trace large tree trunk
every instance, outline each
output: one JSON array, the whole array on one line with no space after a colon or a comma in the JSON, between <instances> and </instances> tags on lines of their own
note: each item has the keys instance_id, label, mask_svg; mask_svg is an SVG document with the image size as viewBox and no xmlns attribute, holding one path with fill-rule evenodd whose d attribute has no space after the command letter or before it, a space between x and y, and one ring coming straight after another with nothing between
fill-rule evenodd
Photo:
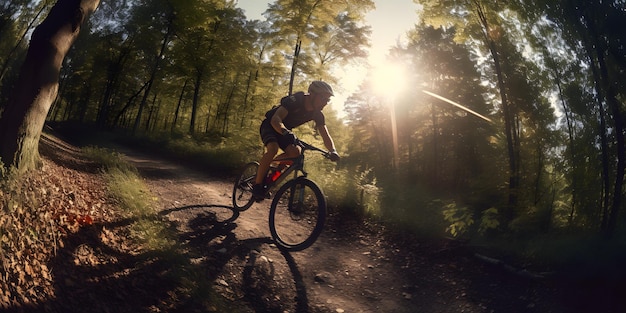
<instances>
[{"instance_id":1,"label":"large tree trunk","mask_svg":"<svg viewBox=\"0 0 626 313\"><path fill-rule=\"evenodd\" d=\"M7 167L13 165L17 167L20 173L35 168L39 161L38 143L48 111L57 94L59 82L59 74L62 62L78 35L80 27L88 15L95 11L100 0L58 0L47 17L34 31L26 58L22 66L17 84L5 109L0 118L0 159Z\"/></svg>"}]
</instances>

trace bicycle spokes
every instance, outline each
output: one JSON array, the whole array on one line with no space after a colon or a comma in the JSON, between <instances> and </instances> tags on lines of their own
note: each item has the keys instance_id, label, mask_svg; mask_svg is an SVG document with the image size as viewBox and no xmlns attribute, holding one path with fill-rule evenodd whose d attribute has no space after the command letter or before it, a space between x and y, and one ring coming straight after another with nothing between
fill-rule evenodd
<instances>
[{"instance_id":1,"label":"bicycle spokes","mask_svg":"<svg viewBox=\"0 0 626 313\"><path fill-rule=\"evenodd\" d=\"M280 246L293 250L301 250L311 245L319 235L323 226L325 215L325 200L320 190L312 181L304 179L289 182L285 185L277 192L270 211L270 229L274 238Z\"/></svg>"},{"instance_id":2,"label":"bicycle spokes","mask_svg":"<svg viewBox=\"0 0 626 313\"><path fill-rule=\"evenodd\" d=\"M291 218L297 219L301 219L307 211L311 212L313 210L307 210L308 206L315 206L317 204L310 200L308 205L305 202L305 185L296 185L291 188L289 197L289 201L287 203L287 208L290 213Z\"/></svg>"},{"instance_id":3,"label":"bicycle spokes","mask_svg":"<svg viewBox=\"0 0 626 313\"><path fill-rule=\"evenodd\" d=\"M233 192L233 204L234 208L240 211L246 210L251 206L253 202L252 191L252 187L254 184L258 167L258 163L254 162L246 165L234 185Z\"/></svg>"}]
</instances>

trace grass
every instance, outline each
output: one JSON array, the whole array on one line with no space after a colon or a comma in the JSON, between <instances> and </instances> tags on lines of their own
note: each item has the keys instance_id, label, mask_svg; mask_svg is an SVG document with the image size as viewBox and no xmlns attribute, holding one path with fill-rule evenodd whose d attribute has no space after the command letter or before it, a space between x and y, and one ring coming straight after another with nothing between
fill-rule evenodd
<instances>
[{"instance_id":1,"label":"grass","mask_svg":"<svg viewBox=\"0 0 626 313\"><path fill-rule=\"evenodd\" d=\"M96 147L88 147L83 149L86 154L95 161L103 165L103 171L107 182L108 194L118 200L126 218L133 221L130 227L131 240L140 245L151 258L157 258L167 263L169 270L167 275L170 280L176 282L175 292L171 293L172 298L166 301L178 302L184 298L187 304L194 303L198 306L213 308L220 311L233 311L219 293L212 289L213 283L206 275L206 269L190 263L189 256L183 251L189 251L178 242L175 230L167 221L163 220L154 208L157 198L152 195L140 177L136 168L124 161L121 155L110 150Z\"/></svg>"},{"instance_id":2,"label":"grass","mask_svg":"<svg viewBox=\"0 0 626 313\"><path fill-rule=\"evenodd\" d=\"M174 136L164 133L165 134L147 135L141 135L130 137L127 136L118 138L118 142L149 152L156 153L171 160L202 171L208 171L215 175L223 175L227 176L235 173L240 169L241 165L261 157L262 152L261 143L250 139L235 135L228 138L224 138L180 136ZM234 142L239 144L231 144Z\"/></svg>"},{"instance_id":3,"label":"grass","mask_svg":"<svg viewBox=\"0 0 626 313\"><path fill-rule=\"evenodd\" d=\"M168 251L174 249L176 239L166 223L161 220L154 208L154 204L156 199L149 191L139 176L136 168L124 161L120 154L107 149L89 146L83 149L87 156L98 163L102 164L104 173L107 183L108 191L111 196L119 201L120 205L125 211L125 216L135 222L131 225L131 233L135 239L147 250L159 250Z\"/></svg>"}]
</instances>

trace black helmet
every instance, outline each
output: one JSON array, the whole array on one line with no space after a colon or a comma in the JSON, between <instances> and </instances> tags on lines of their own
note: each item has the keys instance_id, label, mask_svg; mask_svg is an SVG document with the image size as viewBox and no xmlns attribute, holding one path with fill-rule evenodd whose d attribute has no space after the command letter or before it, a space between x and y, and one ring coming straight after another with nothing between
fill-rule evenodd
<instances>
[{"instance_id":1,"label":"black helmet","mask_svg":"<svg viewBox=\"0 0 626 313\"><path fill-rule=\"evenodd\" d=\"M334 96L334 94L331 86L325 82L321 81L314 81L309 85L308 92L309 93L314 93L318 94L319 93L326 93L332 95L330 96Z\"/></svg>"}]
</instances>

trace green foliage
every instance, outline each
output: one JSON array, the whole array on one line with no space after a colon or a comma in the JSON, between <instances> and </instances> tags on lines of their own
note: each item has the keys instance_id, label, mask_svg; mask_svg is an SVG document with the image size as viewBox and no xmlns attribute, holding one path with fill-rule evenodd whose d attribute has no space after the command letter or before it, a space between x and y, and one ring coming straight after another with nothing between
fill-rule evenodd
<instances>
[{"instance_id":1,"label":"green foliage","mask_svg":"<svg viewBox=\"0 0 626 313\"><path fill-rule=\"evenodd\" d=\"M498 220L498 209L493 207L483 211L480 220L480 224L478 229L478 233L482 235L486 234L490 230L495 230L500 226L500 222Z\"/></svg>"},{"instance_id":2,"label":"green foliage","mask_svg":"<svg viewBox=\"0 0 626 313\"><path fill-rule=\"evenodd\" d=\"M225 137L249 126L249 120L257 120L286 93L289 74L286 70L293 45L283 45L282 40L288 38L276 35L280 23L249 21L233 1L173 1L162 0L116 3L103 3L94 17L94 31L82 33L62 74L60 93L50 115L51 120L78 120L82 122L95 122L98 128L131 128L135 134L170 131L194 135L217 134ZM293 2L288 5L300 14L289 24L308 16L311 25L304 25L309 42L306 46L297 85L304 90L311 79L330 79L333 64L363 58L369 28L361 25L365 13L374 6L371 0L350 1L349 3L324 1L307 11L301 2ZM288 20L280 17L279 22Z\"/></svg>"},{"instance_id":3,"label":"green foliage","mask_svg":"<svg viewBox=\"0 0 626 313\"><path fill-rule=\"evenodd\" d=\"M381 189L377 184L377 180L373 173L373 169L367 169L360 171L356 171L353 176L358 197L356 204L361 208L365 216L379 216L381 211L381 200L380 202Z\"/></svg>"},{"instance_id":4,"label":"green foliage","mask_svg":"<svg viewBox=\"0 0 626 313\"><path fill-rule=\"evenodd\" d=\"M466 207L458 207L454 201L443 206L443 210L442 213L445 220L451 224L445 229L453 236L457 237L462 235L469 231L471 226L474 224L474 220L473 213Z\"/></svg>"},{"instance_id":5,"label":"green foliage","mask_svg":"<svg viewBox=\"0 0 626 313\"><path fill-rule=\"evenodd\" d=\"M148 251L157 251L162 253L172 251L177 247L176 234L170 227L167 222L159 218L160 217L152 213L152 215L141 218L131 225L130 234L133 239L141 243L142 247Z\"/></svg>"},{"instance_id":6,"label":"green foliage","mask_svg":"<svg viewBox=\"0 0 626 313\"><path fill-rule=\"evenodd\" d=\"M124 173L128 173L128 175L138 175L136 169L131 165L123 160L123 156L119 153L109 149L95 146L88 146L82 149L86 156L97 163L102 165L104 172L112 172L114 171Z\"/></svg>"},{"instance_id":7,"label":"green foliage","mask_svg":"<svg viewBox=\"0 0 626 313\"><path fill-rule=\"evenodd\" d=\"M332 167L320 164L320 161L324 163L328 163L327 159L315 162L309 161L310 177L319 183L328 199L328 204L331 208L363 217L370 217L375 218L381 215L380 189L376 184L376 178L371 175L371 170L359 171L352 173L348 169L339 167Z\"/></svg>"},{"instance_id":8,"label":"green foliage","mask_svg":"<svg viewBox=\"0 0 626 313\"><path fill-rule=\"evenodd\" d=\"M592 233L606 226L610 211L622 214L623 207L611 207L616 192L615 177L622 177L617 168L624 102L624 45L619 21L624 20L623 2L615 1L552 1L516 2L425 0L417 26L408 35L408 40L389 51L389 58L409 70L403 80L412 88L394 93L400 167L392 168L391 121L387 95L374 94L373 73L369 73L357 92L349 97L342 120L328 114L329 128L343 157L340 167L312 158L309 170L338 208L386 220L403 221L409 227L462 236L490 236L493 228L508 234L530 239L535 234L576 230ZM263 114L288 92L288 70L296 41L304 41L295 85L303 90L311 79L331 79L332 67L363 59L370 27L362 24L364 15L374 7L371 0L329 1L274 1L266 13L270 22L248 21L232 1L162 1L103 2L94 19L92 32L83 32L63 69L59 97L50 114L50 120L75 120L99 128L136 129L132 144L158 151L187 164L200 165L212 171L228 171L262 155L257 129ZM44 2L11 1L24 9L0 14L8 24L1 29L0 58L3 62L36 11ZM492 125L471 117L447 103L421 93L424 88L492 118ZM318 139L310 127L299 133L314 142ZM443 207L431 204L434 199L455 199ZM9 57L10 69L15 69L21 52ZM2 93L7 94L11 81L2 81Z\"/></svg>"},{"instance_id":9,"label":"green foliage","mask_svg":"<svg viewBox=\"0 0 626 313\"><path fill-rule=\"evenodd\" d=\"M172 249L175 244L175 236L169 229L167 224L159 218L154 208L155 204L155 198L150 193L147 187L139 176L136 168L124 160L120 154L104 148L90 146L83 149L87 156L102 165L105 178L107 182L108 189L108 193L119 202L120 206L125 210L126 217L135 221L131 226L131 236L140 243L145 249L162 251Z\"/></svg>"},{"instance_id":10,"label":"green foliage","mask_svg":"<svg viewBox=\"0 0 626 313\"><path fill-rule=\"evenodd\" d=\"M146 188L137 174L133 172L124 171L117 167L107 170L105 175L107 179L109 191L120 203L130 216L139 217L148 217L155 214L151 204L151 198L147 193Z\"/></svg>"},{"instance_id":11,"label":"green foliage","mask_svg":"<svg viewBox=\"0 0 626 313\"><path fill-rule=\"evenodd\" d=\"M262 145L257 134L250 132L237 132L228 137L216 136L217 135L196 136L160 134L121 138L122 142L131 146L160 154L178 162L203 170L208 170L216 174L229 174L239 169L241 165L257 158L262 154Z\"/></svg>"},{"instance_id":12,"label":"green foliage","mask_svg":"<svg viewBox=\"0 0 626 313\"><path fill-rule=\"evenodd\" d=\"M3 38L0 42L0 113L14 87L13 81L17 80L18 71L25 57L28 43L28 37L34 28L46 15L53 3L49 1L21 0L15 0L11 1L4 1L0 6L0 38Z\"/></svg>"}]
</instances>

